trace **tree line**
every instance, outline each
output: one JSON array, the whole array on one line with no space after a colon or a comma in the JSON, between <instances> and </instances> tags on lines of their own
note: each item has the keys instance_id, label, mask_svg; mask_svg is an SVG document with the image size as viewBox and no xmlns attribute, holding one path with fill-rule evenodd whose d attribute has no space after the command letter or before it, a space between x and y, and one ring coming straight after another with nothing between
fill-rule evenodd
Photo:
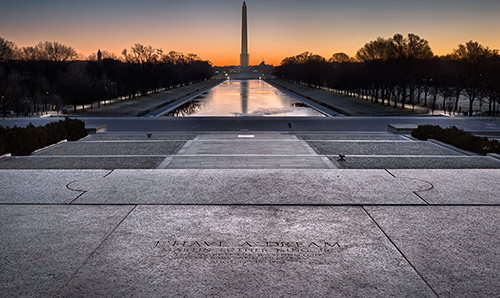
<instances>
[{"instance_id":1,"label":"tree line","mask_svg":"<svg viewBox=\"0 0 500 298\"><path fill-rule=\"evenodd\" d=\"M365 44L357 53L355 57L350 57L344 53L336 53L328 61L323 57L307 52L291 57L285 58L275 70L276 76L311 86L333 89L345 95L358 97L376 103L403 108L410 104L413 108L417 105L427 107L434 112L439 99L444 111L474 115L474 104L479 101L488 103L488 115L497 115L497 106L500 102L500 57L497 50L493 50L474 41L459 45L450 54L439 57L433 54L428 41L414 34L409 34L405 37L399 33L390 38L378 38ZM468 99L468 110L462 111L458 104L461 98Z\"/></svg>"},{"instance_id":2,"label":"tree line","mask_svg":"<svg viewBox=\"0 0 500 298\"><path fill-rule=\"evenodd\" d=\"M213 72L211 62L202 60L195 54L184 54L172 51L164 54L163 50L136 43L130 50L125 49L120 56L103 50L100 57L95 54L90 55L87 59L77 60L78 54L72 47L56 42L41 42L37 45L19 48L15 44L0 37L0 94L1 98L0 111L5 116L7 111L11 111L18 116L42 113L51 110L61 111L64 106L72 105L75 112L78 105L100 106L101 101L117 98L128 99L212 78Z\"/></svg>"}]
</instances>

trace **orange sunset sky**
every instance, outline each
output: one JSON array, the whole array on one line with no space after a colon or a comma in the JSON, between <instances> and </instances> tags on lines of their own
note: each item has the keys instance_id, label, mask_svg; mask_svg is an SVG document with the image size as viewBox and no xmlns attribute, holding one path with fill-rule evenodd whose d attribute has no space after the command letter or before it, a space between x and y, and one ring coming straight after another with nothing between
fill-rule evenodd
<instances>
[{"instance_id":1,"label":"orange sunset sky","mask_svg":"<svg viewBox=\"0 0 500 298\"><path fill-rule=\"evenodd\" d=\"M247 0L248 14L250 64L257 64L264 60L268 64L278 65L283 58L309 51L329 58L334 52L344 52L352 56L367 42L379 36L390 37L396 33L414 33L428 40L435 54L439 55L449 53L460 43L473 40L495 49L500 48L500 1L480 0L475 2L446 0L438 1L423 0L418 2L385 0L375 2L365 0L337 1L315 0L307 1ZM2 1L0 15L0 37L13 41L19 46L33 45L41 41L57 41L72 46L85 57L99 49L120 54L123 49L139 43L169 51L173 50L185 53L196 53L203 59L209 60L215 65L233 65L239 63L242 1L230 0L202 1L198 0L172 1L149 0L145 1L118 0L98 1L93 0L71 3L60 0L34 1Z\"/></svg>"}]
</instances>

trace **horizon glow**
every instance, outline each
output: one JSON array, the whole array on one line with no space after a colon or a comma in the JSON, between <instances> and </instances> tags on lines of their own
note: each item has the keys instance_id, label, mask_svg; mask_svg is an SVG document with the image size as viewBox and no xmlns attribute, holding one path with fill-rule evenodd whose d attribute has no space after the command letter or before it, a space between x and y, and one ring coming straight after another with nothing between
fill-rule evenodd
<instances>
[{"instance_id":1,"label":"horizon glow","mask_svg":"<svg viewBox=\"0 0 500 298\"><path fill-rule=\"evenodd\" d=\"M306 2L295 0L248 0L247 5L250 64L255 65L263 61L269 64L278 65L282 59L307 51L329 58L333 53L344 52L352 56L366 43L379 37L389 38L398 33L404 34L414 33L429 41L434 54L441 55L449 53L461 43L474 40L493 49L500 49L500 2L495 0L479 0L473 3L465 0L443 0L439 2L427 0L416 2L404 0L382 0L377 2L365 0L339 1L333 0L313 0ZM35 1L31 0L22 0L11 2L0 0L2 9L0 13L0 36L22 47L36 44L41 41L56 41L74 47L84 58L100 49L120 55L123 49L128 49L137 42L167 51L177 51L185 54L194 53L216 65L238 65L241 42L241 8L244 1L226 0L201 1L197 0L145 0L140 2L129 0L88 1L72 3L60 0Z\"/></svg>"}]
</instances>

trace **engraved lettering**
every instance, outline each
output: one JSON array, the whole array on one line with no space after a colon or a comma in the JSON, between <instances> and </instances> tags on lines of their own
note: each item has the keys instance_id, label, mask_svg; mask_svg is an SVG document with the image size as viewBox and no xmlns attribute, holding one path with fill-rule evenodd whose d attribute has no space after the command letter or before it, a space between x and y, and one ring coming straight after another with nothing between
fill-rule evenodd
<instances>
[{"instance_id":1,"label":"engraved lettering","mask_svg":"<svg viewBox=\"0 0 500 298\"><path fill-rule=\"evenodd\" d=\"M173 245L171 246L175 246L177 245L181 246L185 246L186 242L184 241L181 242L177 241L173 241Z\"/></svg>"},{"instance_id":2,"label":"engraved lettering","mask_svg":"<svg viewBox=\"0 0 500 298\"><path fill-rule=\"evenodd\" d=\"M340 246L337 242L333 244L333 245L327 242L325 242L325 247L329 246L330 247L334 247L335 246L340 247Z\"/></svg>"},{"instance_id":3,"label":"engraved lettering","mask_svg":"<svg viewBox=\"0 0 500 298\"><path fill-rule=\"evenodd\" d=\"M319 248L320 246L315 243L316 242L312 242L307 246L310 247L314 246Z\"/></svg>"}]
</instances>

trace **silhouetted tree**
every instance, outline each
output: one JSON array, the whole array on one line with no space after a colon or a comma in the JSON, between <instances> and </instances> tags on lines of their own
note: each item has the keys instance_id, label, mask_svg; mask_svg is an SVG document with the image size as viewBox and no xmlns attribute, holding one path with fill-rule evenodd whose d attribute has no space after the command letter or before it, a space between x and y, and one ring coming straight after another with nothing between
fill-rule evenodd
<instances>
[{"instance_id":1,"label":"silhouetted tree","mask_svg":"<svg viewBox=\"0 0 500 298\"><path fill-rule=\"evenodd\" d=\"M487 60L484 66L484 84L482 90L482 95L488 99L488 114L491 116L496 115L497 108L497 104L500 104L500 57L497 52L492 57Z\"/></svg>"},{"instance_id":2,"label":"silhouetted tree","mask_svg":"<svg viewBox=\"0 0 500 298\"><path fill-rule=\"evenodd\" d=\"M22 59L27 60L55 61L68 61L76 59L78 55L72 47L64 45L58 42L53 42L47 41L45 42L41 42L35 46L23 47L21 53Z\"/></svg>"},{"instance_id":3,"label":"silhouetted tree","mask_svg":"<svg viewBox=\"0 0 500 298\"><path fill-rule=\"evenodd\" d=\"M473 116L473 105L475 100L477 99L481 92L481 88L484 83L483 72L488 59L494 56L495 52L477 42L470 41L465 44L460 44L453 52L451 56L455 61L456 73L469 101L469 116Z\"/></svg>"},{"instance_id":4,"label":"silhouetted tree","mask_svg":"<svg viewBox=\"0 0 500 298\"><path fill-rule=\"evenodd\" d=\"M150 46L145 46L141 44L137 43L132 47L130 51L126 49L123 50L122 53L126 62L133 64L139 64L141 65L149 63L156 63L159 59L157 50Z\"/></svg>"},{"instance_id":5,"label":"silhouetted tree","mask_svg":"<svg viewBox=\"0 0 500 298\"><path fill-rule=\"evenodd\" d=\"M208 79L213 75L212 65L207 61L203 61L195 54L185 54L174 52L165 55L162 50L137 44L128 51L124 52L124 62L116 59L116 55L102 50L102 64L94 61L71 61L77 57L75 49L56 42L41 42L34 46L29 46L18 50L13 43L0 39L2 58L0 62L0 94L1 98L0 107L4 115L8 109L15 110L17 114L38 113L56 108L60 110L64 106L68 104L73 105L75 112L78 105L90 105L91 109L96 101L99 106L100 101L118 97L124 99L159 91L161 88L170 89L178 86ZM95 54L88 56L90 60L97 58Z\"/></svg>"},{"instance_id":6,"label":"silhouetted tree","mask_svg":"<svg viewBox=\"0 0 500 298\"><path fill-rule=\"evenodd\" d=\"M332 57L327 61L329 62L338 63L342 63L353 62L353 59L346 54L342 52L338 53L336 53L332 55Z\"/></svg>"},{"instance_id":7,"label":"silhouetted tree","mask_svg":"<svg viewBox=\"0 0 500 298\"><path fill-rule=\"evenodd\" d=\"M463 93L468 98L471 111L474 101L480 97L489 103L490 115L494 112L499 100L499 92L500 58L496 52L473 42L462 45L451 55L443 57L434 57L428 41L414 34L409 34L405 37L399 33L390 38L378 38L365 44L356 54L357 62L349 62L344 55L340 54L331 58L329 63L317 58L317 63L306 62L314 55L308 52L283 59L281 65L275 68L274 74L286 79L304 84L331 88L344 95L354 96L377 103L393 103L395 107L399 105L403 108L409 102L414 108L416 104L436 110L438 101L447 112L460 112L458 103Z\"/></svg>"},{"instance_id":8,"label":"silhouetted tree","mask_svg":"<svg viewBox=\"0 0 500 298\"><path fill-rule=\"evenodd\" d=\"M375 41L371 41L363 46L356 54L357 59L363 62L370 61L385 61L390 59L394 57L394 49L391 40L378 37Z\"/></svg>"},{"instance_id":9,"label":"silhouetted tree","mask_svg":"<svg viewBox=\"0 0 500 298\"><path fill-rule=\"evenodd\" d=\"M401 105L404 109L407 97L412 104L414 103L414 93L421 81L419 79L418 66L422 60L427 60L432 58L433 54L427 40L422 39L417 35L409 33L406 39L400 34L395 35L390 40L393 56L398 69L398 78L399 92L401 96Z\"/></svg>"},{"instance_id":10,"label":"silhouetted tree","mask_svg":"<svg viewBox=\"0 0 500 298\"><path fill-rule=\"evenodd\" d=\"M0 37L0 62L4 62L15 59L17 55L18 50L17 47L14 42L6 40L5 39Z\"/></svg>"}]
</instances>

